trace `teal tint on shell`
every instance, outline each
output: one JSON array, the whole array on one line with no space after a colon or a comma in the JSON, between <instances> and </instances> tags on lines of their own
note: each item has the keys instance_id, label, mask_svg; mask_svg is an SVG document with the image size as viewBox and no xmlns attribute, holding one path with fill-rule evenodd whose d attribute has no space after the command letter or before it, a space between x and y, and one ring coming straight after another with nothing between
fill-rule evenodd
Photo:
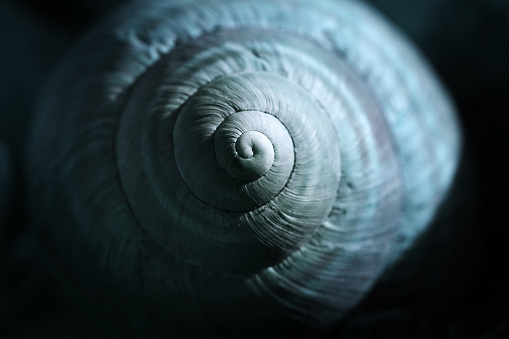
<instances>
[{"instance_id":1,"label":"teal tint on shell","mask_svg":"<svg viewBox=\"0 0 509 339\"><path fill-rule=\"evenodd\" d=\"M445 197L457 170L461 139L453 107L431 70L405 39L366 5L355 1L242 0L200 1L140 1L121 9L90 32L63 60L43 93L32 131L28 160L28 173L33 221L61 278L80 302L121 333L149 337L205 335L211 333L253 337L293 331L304 335L326 330L354 307L389 267L400 261L428 226Z\"/></svg>"},{"instance_id":2,"label":"teal tint on shell","mask_svg":"<svg viewBox=\"0 0 509 339\"><path fill-rule=\"evenodd\" d=\"M230 176L240 180L249 182L257 179L265 175L271 168L274 162L275 152L272 141L266 135L259 131L251 129L247 131L243 131L241 135L236 138L234 143L232 141L230 144L229 164L223 168ZM231 152L232 149L231 144L235 144L235 151ZM218 162L222 161L215 156Z\"/></svg>"}]
</instances>

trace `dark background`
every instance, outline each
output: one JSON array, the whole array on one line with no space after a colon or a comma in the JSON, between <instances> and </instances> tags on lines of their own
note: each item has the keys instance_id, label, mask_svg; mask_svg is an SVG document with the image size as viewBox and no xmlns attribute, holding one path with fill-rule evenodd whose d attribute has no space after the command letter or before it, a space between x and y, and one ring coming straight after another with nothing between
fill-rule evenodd
<instances>
[{"instance_id":1,"label":"dark background","mask_svg":"<svg viewBox=\"0 0 509 339\"><path fill-rule=\"evenodd\" d=\"M329 333L329 337L381 338L509 338L509 225L508 221L509 167L508 99L509 81L509 0L370 0L372 4L409 37L429 60L449 91L457 106L466 142L465 159L462 164L464 175L459 192L454 198L461 202L449 222L456 231L450 239L437 274L430 280L416 278L415 282L403 287L380 284L354 312ZM29 229L24 205L25 191L22 172L27 128L40 90L48 74L65 52L84 31L123 1L0 0L0 141L9 147L12 162L11 195L6 220L0 220L0 338L50 337L55 338L86 338L103 333L67 297L55 282L41 257L37 243Z\"/></svg>"}]
</instances>

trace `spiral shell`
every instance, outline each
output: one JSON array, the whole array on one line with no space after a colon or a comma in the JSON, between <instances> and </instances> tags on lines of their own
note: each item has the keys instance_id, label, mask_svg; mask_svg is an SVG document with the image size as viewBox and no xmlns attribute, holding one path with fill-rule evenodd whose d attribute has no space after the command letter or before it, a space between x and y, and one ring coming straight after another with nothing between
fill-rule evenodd
<instances>
[{"instance_id":1,"label":"spiral shell","mask_svg":"<svg viewBox=\"0 0 509 339\"><path fill-rule=\"evenodd\" d=\"M96 311L103 312L111 323L127 332L155 336L171 333L201 334L213 331L238 334L240 328L254 335L288 330L311 331L329 327L357 303L390 264L397 262L429 223L447 191L457 168L461 139L451 104L427 66L405 40L365 5L351 1L202 1L141 2L128 6L92 31L63 61L45 91L33 129L28 165L34 222L63 280Z\"/></svg>"}]
</instances>

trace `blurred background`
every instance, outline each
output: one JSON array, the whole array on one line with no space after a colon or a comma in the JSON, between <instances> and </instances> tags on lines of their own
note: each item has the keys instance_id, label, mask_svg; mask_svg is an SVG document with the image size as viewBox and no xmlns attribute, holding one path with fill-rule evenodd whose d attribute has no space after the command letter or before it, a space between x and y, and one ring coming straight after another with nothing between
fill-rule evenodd
<instances>
[{"instance_id":1,"label":"blurred background","mask_svg":"<svg viewBox=\"0 0 509 339\"><path fill-rule=\"evenodd\" d=\"M457 106L466 142L463 176L455 197L459 202L454 216L443 223L454 225L455 231L444 251L429 252L430 256L441 256L429 262L440 265L439 274L417 278L411 288L380 283L358 308L329 333L328 337L359 338L509 338L509 207L507 198L509 190L509 112L507 108L509 99L509 1L505 0L370 0L371 4L396 26L400 28L427 58L445 85ZM25 208L25 190L22 171L27 130L36 101L45 79L68 48L92 25L125 1L31 0L0 0L0 145L0 157L10 158L10 169L0 167L0 171L10 171L10 180L6 183L0 182L0 189L12 191L5 212L0 212L0 338L31 338L36 337L73 338L104 337L101 329L93 325L77 306L73 305L55 281L41 257L40 250L28 226Z\"/></svg>"}]
</instances>

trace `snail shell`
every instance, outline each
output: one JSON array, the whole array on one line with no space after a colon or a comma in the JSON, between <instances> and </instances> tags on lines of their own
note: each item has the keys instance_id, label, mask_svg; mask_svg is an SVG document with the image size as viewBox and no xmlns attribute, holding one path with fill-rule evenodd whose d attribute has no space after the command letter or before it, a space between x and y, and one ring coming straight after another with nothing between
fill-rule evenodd
<instances>
[{"instance_id":1,"label":"snail shell","mask_svg":"<svg viewBox=\"0 0 509 339\"><path fill-rule=\"evenodd\" d=\"M157 1L130 4L93 30L64 59L43 94L31 136L28 164L32 213L35 225L61 277L75 294L113 325L127 333L160 336L171 334L236 333L257 335L292 330L304 332L325 329L339 319L361 299L387 267L400 260L429 223L448 190L457 168L461 142L453 107L427 65L402 37L367 6L354 1L204 1Z\"/></svg>"}]
</instances>

